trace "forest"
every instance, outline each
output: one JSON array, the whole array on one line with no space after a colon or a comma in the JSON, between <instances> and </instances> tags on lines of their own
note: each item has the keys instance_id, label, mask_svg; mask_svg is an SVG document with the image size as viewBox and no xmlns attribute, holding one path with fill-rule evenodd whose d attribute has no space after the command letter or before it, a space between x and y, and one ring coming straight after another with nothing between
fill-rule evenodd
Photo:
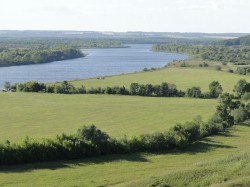
<instances>
[{"instance_id":1,"label":"forest","mask_svg":"<svg viewBox=\"0 0 250 187\"><path fill-rule=\"evenodd\" d=\"M234 39L225 40L218 42L220 43L227 46L233 46L237 45L250 46L250 36L245 36L243 37L242 37Z\"/></svg>"},{"instance_id":2,"label":"forest","mask_svg":"<svg viewBox=\"0 0 250 187\"><path fill-rule=\"evenodd\" d=\"M152 47L153 52L154 51L163 52L184 53L191 56L198 57L202 58L204 60L208 60L224 62L230 62L235 64L240 65L250 64L250 46L235 46L227 47L229 46L211 45L195 45L175 44L168 45L164 44L157 44Z\"/></svg>"},{"instance_id":3,"label":"forest","mask_svg":"<svg viewBox=\"0 0 250 187\"><path fill-rule=\"evenodd\" d=\"M24 65L31 64L37 64L63 60L78 58L86 56L86 54L81 53L81 49L86 48L96 48L119 47L124 47L120 42L114 41L110 41L102 39L89 39L67 38L0 38L0 66Z\"/></svg>"},{"instance_id":4,"label":"forest","mask_svg":"<svg viewBox=\"0 0 250 187\"><path fill-rule=\"evenodd\" d=\"M78 49L67 47L50 47L46 48L42 47L44 48L27 49L21 48L17 49L13 49L9 48L8 49L4 48L0 49L0 66L23 65L30 64L37 64L63 60L84 57L86 54L83 53Z\"/></svg>"}]
</instances>

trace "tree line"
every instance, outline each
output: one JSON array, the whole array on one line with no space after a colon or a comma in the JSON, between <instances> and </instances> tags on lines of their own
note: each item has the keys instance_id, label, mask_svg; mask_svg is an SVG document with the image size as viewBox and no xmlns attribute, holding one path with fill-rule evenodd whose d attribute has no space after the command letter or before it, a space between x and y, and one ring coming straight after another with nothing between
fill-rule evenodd
<instances>
[{"instance_id":1,"label":"tree line","mask_svg":"<svg viewBox=\"0 0 250 187\"><path fill-rule=\"evenodd\" d=\"M220 41L217 43L222 44L228 46L238 46L236 45L250 46L250 36L248 36L250 35L234 39L231 39Z\"/></svg>"},{"instance_id":2,"label":"tree line","mask_svg":"<svg viewBox=\"0 0 250 187\"><path fill-rule=\"evenodd\" d=\"M22 48L14 49L9 48L7 49L5 48L0 50L0 66L22 65L31 64L35 64L46 63L56 61L71 59L78 58L86 56L85 55L81 50L74 48L59 46L61 47L53 47L43 48L45 47L30 49L26 49Z\"/></svg>"},{"instance_id":3,"label":"tree line","mask_svg":"<svg viewBox=\"0 0 250 187\"><path fill-rule=\"evenodd\" d=\"M193 56L201 58L204 60L218 61L223 62L231 62L238 65L243 65L250 64L250 46L235 46L227 47L229 46L209 45L194 45L176 44L172 44L168 45L164 44L157 44L152 47L152 51L169 52L178 53L182 53Z\"/></svg>"},{"instance_id":4,"label":"tree line","mask_svg":"<svg viewBox=\"0 0 250 187\"><path fill-rule=\"evenodd\" d=\"M188 88L185 92L181 90L178 90L175 84L171 84L163 81L160 85L147 84L131 83L129 88L122 86L116 86L103 88L99 87L95 88L92 87L88 89L84 86L77 88L69 82L64 81L59 85L48 85L34 81L29 82L21 83L14 84L16 85L12 85L6 81L4 85L6 90L13 89L19 92L39 92L46 93L69 94L102 94L125 95L141 96L156 97L181 97L204 98L217 98L223 91L221 84L217 81L214 81L209 84L209 91L203 93L200 87L196 87Z\"/></svg>"},{"instance_id":5,"label":"tree line","mask_svg":"<svg viewBox=\"0 0 250 187\"><path fill-rule=\"evenodd\" d=\"M65 47L82 49L85 48L100 48L119 47L124 47L124 45L119 41L106 39L104 38L81 38L73 37L75 38L69 37L13 37L0 37L0 49L23 49L23 48L27 49L55 47L60 47L64 46Z\"/></svg>"},{"instance_id":6,"label":"tree line","mask_svg":"<svg viewBox=\"0 0 250 187\"><path fill-rule=\"evenodd\" d=\"M225 93L220 95L219 102L214 115L206 122L202 121L201 117L197 117L192 121L181 124L177 124L167 131L150 134L145 134L134 137L130 139L125 138L119 139L113 138L106 133L98 129L93 125L89 126L85 126L77 130L76 134L70 135L63 134L61 135L57 135L55 139L44 139L41 141L34 140L28 137L26 137L21 143L12 143L8 140L4 143L0 145L0 165L13 164L20 164L36 162L44 162L62 160L66 160L84 158L112 154L124 154L140 152L162 152L175 149L181 149L202 138L222 132L227 128L238 122L248 119L250 115L250 104L241 103L240 100L235 100L234 95Z\"/></svg>"}]
</instances>

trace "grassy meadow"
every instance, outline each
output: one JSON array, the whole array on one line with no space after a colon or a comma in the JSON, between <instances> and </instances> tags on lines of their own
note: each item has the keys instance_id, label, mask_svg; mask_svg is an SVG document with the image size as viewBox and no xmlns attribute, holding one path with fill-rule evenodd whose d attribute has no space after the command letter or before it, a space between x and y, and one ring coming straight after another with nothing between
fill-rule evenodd
<instances>
[{"instance_id":1,"label":"grassy meadow","mask_svg":"<svg viewBox=\"0 0 250 187\"><path fill-rule=\"evenodd\" d=\"M198 115L202 116L205 121L208 118L214 113L217 100L181 98L159 98L147 97L125 96L99 95L72 95L50 94L22 93L0 93L0 117L1 121L0 126L0 141L10 140L15 141L22 139L27 135L33 138L53 137L57 134L66 133L75 133L78 128L84 125L89 125L94 124L100 129L115 137L123 137L124 134L131 136L145 133L149 133L168 130L167 129L177 123L192 120Z\"/></svg>"},{"instance_id":2,"label":"grassy meadow","mask_svg":"<svg viewBox=\"0 0 250 187\"><path fill-rule=\"evenodd\" d=\"M171 83L176 85L178 89L186 91L186 89L195 86L201 87L202 91L208 91L208 87L211 82L215 80L219 81L223 88L224 92L233 92L234 85L241 79L245 79L250 83L250 76L238 75L233 73L229 73L224 71L217 71L213 69L209 68L187 68L173 67L164 68L159 70L147 72L141 72L129 74L106 77L104 79L100 80L96 78L87 79L83 80L77 80L70 82L77 87L84 85L88 88L95 87L118 86L122 86L129 87L131 83L135 82L138 83L145 84L149 83L154 84L159 84L165 82Z\"/></svg>"},{"instance_id":3,"label":"grassy meadow","mask_svg":"<svg viewBox=\"0 0 250 187\"><path fill-rule=\"evenodd\" d=\"M206 138L193 144L181 151L174 151L158 154L142 154L112 155L88 159L47 163L28 164L17 166L0 166L0 186L98 186L174 186L178 187L187 186L193 187L198 186L211 186L215 187L226 186L250 186L250 153L249 144L250 122L229 128L227 132ZM75 132L80 126L93 124L110 135L119 138L125 135L131 136L168 130L172 125L190 120L200 114L205 121L214 113L217 103L216 99L166 98L108 95L74 95L27 93L0 93L0 141L10 140L14 142L22 139L27 135L36 139L53 137L57 134L65 133L70 134ZM208 91L208 84L215 80L220 82L225 92L232 92L234 86L239 79L245 79L250 82L250 77L233 74L222 71L216 71L211 68L191 68L170 67L150 72L143 72L107 77L103 80L91 79L71 81L76 86L86 85L86 87L129 86L132 82L157 84L164 82L176 84L178 89L185 90L193 86L200 86L203 91Z\"/></svg>"},{"instance_id":4,"label":"grassy meadow","mask_svg":"<svg viewBox=\"0 0 250 187\"><path fill-rule=\"evenodd\" d=\"M182 151L172 151L167 153L157 154L140 154L118 155L113 155L96 158L71 161L65 161L50 163L29 164L18 166L2 166L0 169L0 186L84 186L136 186L156 186L156 185L181 187L186 186L192 187L201 186L208 186L213 184L217 187L222 186L249 186L250 184L250 163L249 148L250 140L249 136L250 130L250 126L234 126L225 133L207 138L202 141L194 143Z\"/></svg>"}]
</instances>

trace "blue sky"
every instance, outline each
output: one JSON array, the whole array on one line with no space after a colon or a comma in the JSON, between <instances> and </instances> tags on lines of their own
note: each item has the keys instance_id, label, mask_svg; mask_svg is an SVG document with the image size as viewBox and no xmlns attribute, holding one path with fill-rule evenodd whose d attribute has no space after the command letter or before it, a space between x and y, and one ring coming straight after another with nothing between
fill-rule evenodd
<instances>
[{"instance_id":1,"label":"blue sky","mask_svg":"<svg viewBox=\"0 0 250 187\"><path fill-rule=\"evenodd\" d=\"M250 26L249 22L250 14L250 0L161 0L0 0L0 30L8 29L15 30L75 30L98 31L146 31L169 32L250 32Z\"/></svg>"}]
</instances>

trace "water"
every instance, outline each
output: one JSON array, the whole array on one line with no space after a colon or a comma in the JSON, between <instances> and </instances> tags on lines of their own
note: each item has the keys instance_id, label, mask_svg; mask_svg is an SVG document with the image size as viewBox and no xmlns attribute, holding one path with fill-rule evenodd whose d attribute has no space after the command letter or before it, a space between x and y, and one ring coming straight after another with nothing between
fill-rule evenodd
<instances>
[{"instance_id":1,"label":"water","mask_svg":"<svg viewBox=\"0 0 250 187\"><path fill-rule=\"evenodd\" d=\"M50 63L34 65L26 65L6 67L0 67L0 86L2 87L3 83L6 81L13 83L30 81L34 80L40 82L54 82L68 80L89 78L93 77L102 76L114 75L118 74L135 72L136 71L140 71L144 68L161 67L174 60L182 60L188 58L188 56L179 54L167 53L154 52L150 51L152 45L146 44L134 44L130 46L129 44L130 48L121 48L99 49L89 49L85 50L89 55L83 58L62 61L58 61Z\"/></svg>"}]
</instances>

